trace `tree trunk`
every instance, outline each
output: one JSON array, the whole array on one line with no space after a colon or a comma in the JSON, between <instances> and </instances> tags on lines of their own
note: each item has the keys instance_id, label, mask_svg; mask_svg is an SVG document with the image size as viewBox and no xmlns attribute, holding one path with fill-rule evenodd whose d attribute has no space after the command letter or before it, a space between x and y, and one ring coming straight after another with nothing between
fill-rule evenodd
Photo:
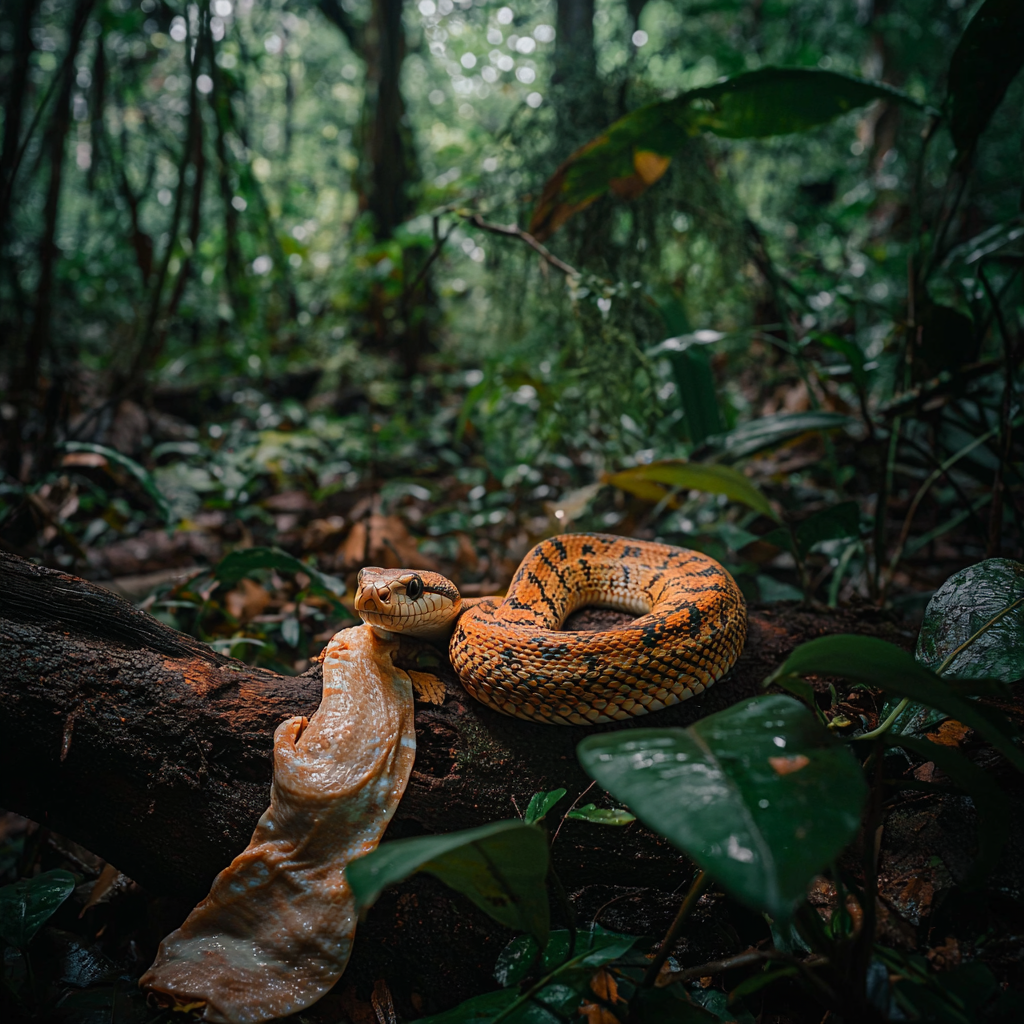
<instances>
[{"instance_id":1,"label":"tree trunk","mask_svg":"<svg viewBox=\"0 0 1024 1024\"><path fill-rule=\"evenodd\" d=\"M205 894L214 875L245 847L256 821L268 804L273 729L287 716L312 714L320 699L320 666L296 678L285 677L215 654L206 645L159 623L95 584L0 553L0 774L0 804L85 845L150 890L178 897L163 928L176 927L191 904ZM447 667L433 669L446 685L443 705L416 704L417 764L387 838L457 830L516 816L536 790L565 787L573 800L591 785L575 758L576 744L589 733L623 726L572 728L544 726L504 717L469 699ZM431 878L419 877L387 893L361 930L347 980L370 985L383 974L434 1005L448 1005L486 988L496 955L509 934ZM667 842L638 824L616 829L566 820L553 847L553 863L568 890L622 893L624 885L657 890L670 920L674 890L687 881L693 867ZM898 637L888 617L878 611L813 611L791 607L752 611L747 648L731 675L699 697L625 726L683 725L759 692L761 681L799 641L828 632L854 631ZM435 649L415 641L402 649L403 664L422 669L439 661ZM602 800L596 789L583 802Z\"/></svg>"}]
</instances>

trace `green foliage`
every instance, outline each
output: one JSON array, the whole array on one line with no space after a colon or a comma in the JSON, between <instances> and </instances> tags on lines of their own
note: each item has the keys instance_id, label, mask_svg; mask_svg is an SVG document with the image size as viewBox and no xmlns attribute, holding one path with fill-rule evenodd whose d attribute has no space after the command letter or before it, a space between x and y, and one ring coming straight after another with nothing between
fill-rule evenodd
<instances>
[{"instance_id":1,"label":"green foliage","mask_svg":"<svg viewBox=\"0 0 1024 1024\"><path fill-rule=\"evenodd\" d=\"M589 737L580 744L579 757L587 772L652 827L671 840L720 882L733 897L776 918L788 918L814 876L848 843L857 830L866 793L859 767L847 749L829 736L809 710L786 696L756 697L701 720L689 729L646 729Z\"/></svg>"},{"instance_id":2,"label":"green foliage","mask_svg":"<svg viewBox=\"0 0 1024 1024\"><path fill-rule=\"evenodd\" d=\"M752 138L806 131L866 103L883 98L918 106L910 96L890 86L820 69L765 67L683 94L676 99L643 107L614 122L605 132L571 157L548 182L544 195L533 214L530 230L539 237L547 237L571 216L611 188L622 197L634 198L661 178L684 139L702 130L729 138Z\"/></svg>"},{"instance_id":3,"label":"green foliage","mask_svg":"<svg viewBox=\"0 0 1024 1024\"><path fill-rule=\"evenodd\" d=\"M531 798L524 816L524 820L527 825L532 825L542 821L554 807L566 795L566 791L563 787L551 791L535 793Z\"/></svg>"},{"instance_id":4,"label":"green foliage","mask_svg":"<svg viewBox=\"0 0 1024 1024\"><path fill-rule=\"evenodd\" d=\"M934 594L928 604L917 644L916 659L921 663L947 676L962 679L997 679L1009 684L1024 679L1024 654L1019 639L1024 631L1024 565L1014 560L997 558L985 560L952 575Z\"/></svg>"},{"instance_id":5,"label":"green foliage","mask_svg":"<svg viewBox=\"0 0 1024 1024\"><path fill-rule=\"evenodd\" d=\"M1024 754L1015 743L1016 731L1008 721L994 710L980 706L969 698L970 685L958 689L915 660L913 656L892 644L876 638L848 635L837 635L813 640L798 647L769 679L776 682L787 676L822 675L838 676L862 685L876 687L896 696L933 707L975 729L1016 767L1024 771ZM975 686L974 692L991 692L991 687Z\"/></svg>"},{"instance_id":6,"label":"green foliage","mask_svg":"<svg viewBox=\"0 0 1024 1024\"><path fill-rule=\"evenodd\" d=\"M729 466L665 461L643 465L608 476L606 482L643 498L657 502L672 499L673 493L683 490L697 490L715 494L722 494L771 518L778 518L768 500L743 474Z\"/></svg>"},{"instance_id":7,"label":"green foliage","mask_svg":"<svg viewBox=\"0 0 1024 1024\"><path fill-rule=\"evenodd\" d=\"M950 128L954 143L962 156L968 153L987 126L1010 84L1024 64L1024 48L1020 45L1024 34L1024 9L1014 0L985 0L972 17L950 61L948 91Z\"/></svg>"},{"instance_id":8,"label":"green foliage","mask_svg":"<svg viewBox=\"0 0 1024 1024\"><path fill-rule=\"evenodd\" d=\"M50 870L31 879L21 880L0 888L0 941L24 951L38 931L74 890L76 884L75 877L69 872L62 870Z\"/></svg>"},{"instance_id":9,"label":"green foliage","mask_svg":"<svg viewBox=\"0 0 1024 1024\"><path fill-rule=\"evenodd\" d=\"M548 870L548 848L543 832L535 826L517 821L507 821L447 835L418 837L392 842L350 863L346 873L358 906L364 908L373 904L383 889L418 871L427 871L468 897L478 906L504 925L527 932L545 946L549 935L549 910L544 886Z\"/></svg>"},{"instance_id":10,"label":"green foliage","mask_svg":"<svg viewBox=\"0 0 1024 1024\"><path fill-rule=\"evenodd\" d=\"M565 818L586 821L597 824L612 825L626 825L636 820L634 815L622 808L598 809L595 804L591 803L571 810L566 813Z\"/></svg>"}]
</instances>

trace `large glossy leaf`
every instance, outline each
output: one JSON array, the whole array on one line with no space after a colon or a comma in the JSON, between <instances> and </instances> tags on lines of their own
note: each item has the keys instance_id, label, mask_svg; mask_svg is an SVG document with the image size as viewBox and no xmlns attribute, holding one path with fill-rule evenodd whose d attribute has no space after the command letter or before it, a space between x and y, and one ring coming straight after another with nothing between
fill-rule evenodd
<instances>
[{"instance_id":1,"label":"large glossy leaf","mask_svg":"<svg viewBox=\"0 0 1024 1024\"><path fill-rule=\"evenodd\" d=\"M948 102L951 134L958 151L963 154L970 150L989 122L1011 82L1024 64L1024 5L1018 0L985 0L968 25L952 57L949 70Z\"/></svg>"},{"instance_id":2,"label":"large glossy leaf","mask_svg":"<svg viewBox=\"0 0 1024 1024\"><path fill-rule=\"evenodd\" d=\"M226 588L232 587L254 571L262 569L277 569L291 573L301 572L310 577L312 589L334 597L344 596L346 588L343 581L333 576L323 573L279 548L258 546L234 551L223 558L210 573Z\"/></svg>"},{"instance_id":3,"label":"large glossy leaf","mask_svg":"<svg viewBox=\"0 0 1024 1024\"><path fill-rule=\"evenodd\" d=\"M693 463L676 460L664 460L634 467L605 477L605 482L653 503L661 501L670 495L670 489L695 490L723 494L773 519L779 519L767 499L749 479L734 468L715 464Z\"/></svg>"},{"instance_id":4,"label":"large glossy leaf","mask_svg":"<svg viewBox=\"0 0 1024 1024\"><path fill-rule=\"evenodd\" d=\"M437 836L417 837L386 843L371 853L352 862L345 872L360 909L372 905L383 889L419 871L431 873L464 895L502 924L529 933L542 945L546 945L549 931L549 910L545 885L549 863L547 842L544 832L536 826L515 820L497 822L480 828Z\"/></svg>"},{"instance_id":5,"label":"large glossy leaf","mask_svg":"<svg viewBox=\"0 0 1024 1024\"><path fill-rule=\"evenodd\" d=\"M70 872L53 869L28 880L21 880L0 888L0 941L24 950L33 937L76 887L75 877Z\"/></svg>"},{"instance_id":6,"label":"large glossy leaf","mask_svg":"<svg viewBox=\"0 0 1024 1024\"><path fill-rule=\"evenodd\" d=\"M878 638L842 634L813 640L798 647L770 678L772 680L786 676L827 675L837 676L933 707L975 729L1020 770L1024 770L1024 755L1012 740L1015 730L1001 716L956 692L945 680L917 661L906 651Z\"/></svg>"},{"instance_id":7,"label":"large glossy leaf","mask_svg":"<svg viewBox=\"0 0 1024 1024\"><path fill-rule=\"evenodd\" d=\"M837 413L817 411L789 414L781 414L759 418L740 425L731 431L709 439L709 443L729 459L740 459L771 448L806 433L842 429L855 423L851 417Z\"/></svg>"},{"instance_id":8,"label":"large glossy leaf","mask_svg":"<svg viewBox=\"0 0 1024 1024\"><path fill-rule=\"evenodd\" d=\"M866 790L859 764L846 747L833 739L808 708L787 696L773 695L750 699L704 719L689 728L628 730L589 737L580 744L577 756L590 775L652 828L672 841L737 899L776 918L788 918L796 901L803 897L813 876L843 849L856 833Z\"/></svg>"},{"instance_id":9,"label":"large glossy leaf","mask_svg":"<svg viewBox=\"0 0 1024 1024\"><path fill-rule=\"evenodd\" d=\"M742 74L629 113L567 159L548 182L531 220L530 233L545 239L571 216L610 189L624 199L635 198L664 175L673 156L689 136L705 131L731 138L759 137L803 131L881 97L920 106L903 92L883 84L815 68L764 68Z\"/></svg>"},{"instance_id":10,"label":"large glossy leaf","mask_svg":"<svg viewBox=\"0 0 1024 1024\"><path fill-rule=\"evenodd\" d=\"M1024 679L1024 597L1024 564L1006 558L992 558L972 565L949 577L935 593L928 604L918 641L916 657L924 665L936 671L953 655L943 675L966 679L993 678L1008 682Z\"/></svg>"}]
</instances>

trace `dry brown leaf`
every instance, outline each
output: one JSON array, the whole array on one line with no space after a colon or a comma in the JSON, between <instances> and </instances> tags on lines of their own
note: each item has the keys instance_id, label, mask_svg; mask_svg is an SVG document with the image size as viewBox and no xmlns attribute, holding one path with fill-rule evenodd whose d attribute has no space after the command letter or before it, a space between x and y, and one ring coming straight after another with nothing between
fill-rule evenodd
<instances>
[{"instance_id":1,"label":"dry brown leaf","mask_svg":"<svg viewBox=\"0 0 1024 1024\"><path fill-rule=\"evenodd\" d=\"M272 599L271 595L262 587L254 581L244 577L236 587L226 594L224 600L228 612L239 622L245 622L262 613Z\"/></svg>"},{"instance_id":2,"label":"dry brown leaf","mask_svg":"<svg viewBox=\"0 0 1024 1024\"><path fill-rule=\"evenodd\" d=\"M436 563L433 559L420 553L416 541L402 520L396 516L384 516L375 513L353 524L348 536L339 551L346 569L353 569L371 565L387 568L409 568L436 569Z\"/></svg>"}]
</instances>

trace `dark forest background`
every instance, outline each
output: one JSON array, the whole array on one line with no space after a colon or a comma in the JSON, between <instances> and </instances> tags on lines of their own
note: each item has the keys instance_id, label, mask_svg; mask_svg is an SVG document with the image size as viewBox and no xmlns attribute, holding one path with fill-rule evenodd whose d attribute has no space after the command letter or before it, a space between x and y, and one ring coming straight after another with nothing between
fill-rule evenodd
<instances>
[{"instance_id":1,"label":"dark forest background","mask_svg":"<svg viewBox=\"0 0 1024 1024\"><path fill-rule=\"evenodd\" d=\"M0 8L0 547L97 582L224 653L288 674L300 673L351 614L353 573L363 564L438 568L470 596L501 592L532 543L565 529L614 532L702 549L730 568L751 603L885 609L907 631L917 626L930 596L953 573L988 557L1024 558L1020 365L1024 350L1024 26L1011 0L485 0L67 0L4 0ZM13 878L31 850L14 823L0 865Z\"/></svg>"}]
</instances>

